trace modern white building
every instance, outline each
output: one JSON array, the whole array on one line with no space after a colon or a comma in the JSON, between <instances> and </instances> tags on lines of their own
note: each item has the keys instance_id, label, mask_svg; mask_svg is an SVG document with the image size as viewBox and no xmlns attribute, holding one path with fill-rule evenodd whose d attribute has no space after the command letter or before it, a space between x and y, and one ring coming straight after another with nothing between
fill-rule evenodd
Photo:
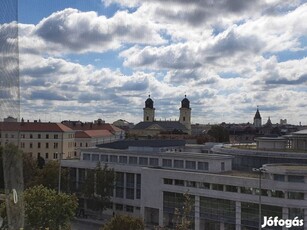
<instances>
[{"instance_id":1,"label":"modern white building","mask_svg":"<svg viewBox=\"0 0 307 230\"><path fill-rule=\"evenodd\" d=\"M232 163L234 156L227 155L190 152L184 152L184 146L169 144L169 148L166 144L157 145L135 146L132 143L128 149L115 149L103 148L81 149L81 160L62 160L62 167L70 168L77 189L85 178L87 169L95 169L97 162L106 163L116 171L116 185L113 193L112 204L109 208L108 212L122 213L140 216L144 219L146 225L150 228L155 225L173 228L176 221L175 208L182 209L183 205L183 193L189 193L193 205L190 217L192 221L192 229L220 230L229 229L241 230L250 229L258 229L259 221L258 209L259 205L259 193L261 192L261 204L262 216L277 216L283 219L293 219L297 217L307 222L307 165L287 164L270 164L262 165L265 171L261 178L261 191L259 185L259 174L251 171L244 171L232 170ZM84 201L85 208L89 208L89 202ZM307 229L307 223L305 226L294 229Z\"/></svg>"}]
</instances>

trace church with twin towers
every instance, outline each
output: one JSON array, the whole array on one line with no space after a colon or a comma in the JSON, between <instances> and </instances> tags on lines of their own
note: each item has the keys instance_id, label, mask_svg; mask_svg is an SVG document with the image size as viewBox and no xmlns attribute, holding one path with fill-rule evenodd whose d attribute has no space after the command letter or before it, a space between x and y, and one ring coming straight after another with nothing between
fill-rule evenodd
<instances>
[{"instance_id":1,"label":"church with twin towers","mask_svg":"<svg viewBox=\"0 0 307 230\"><path fill-rule=\"evenodd\" d=\"M154 103L153 99L149 96L145 102L145 106L143 109L143 121L135 125L135 126L130 133L139 136L145 136L149 137L157 136L161 134L191 134L191 111L190 102L186 96L186 94L181 102L181 106L179 109L179 120L177 121L166 120L164 121L161 120L159 121L155 119L155 110Z\"/></svg>"}]
</instances>

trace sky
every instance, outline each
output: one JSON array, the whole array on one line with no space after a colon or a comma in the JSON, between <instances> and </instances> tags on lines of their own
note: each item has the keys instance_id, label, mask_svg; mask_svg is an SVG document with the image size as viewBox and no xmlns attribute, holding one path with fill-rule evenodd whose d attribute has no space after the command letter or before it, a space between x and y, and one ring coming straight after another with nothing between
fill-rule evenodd
<instances>
[{"instance_id":1,"label":"sky","mask_svg":"<svg viewBox=\"0 0 307 230\"><path fill-rule=\"evenodd\" d=\"M100 118L109 122L121 119L136 123L142 121L144 102L150 94L153 100L157 119L178 120L180 103L186 94L192 109L192 123L233 123L252 122L258 105L264 123L270 117L273 123L278 123L280 119L287 119L290 124L307 124L307 0L297 0L122 0L28 0L18 2L18 30L20 93L20 117L45 121L77 120L90 121ZM0 38L17 26L15 22L5 23L0 21Z\"/></svg>"}]
</instances>

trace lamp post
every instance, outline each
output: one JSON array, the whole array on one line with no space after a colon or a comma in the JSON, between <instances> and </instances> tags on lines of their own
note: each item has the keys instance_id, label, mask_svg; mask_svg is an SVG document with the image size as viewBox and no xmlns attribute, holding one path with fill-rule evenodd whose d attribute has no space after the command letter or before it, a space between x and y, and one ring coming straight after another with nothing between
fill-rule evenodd
<instances>
[{"instance_id":1,"label":"lamp post","mask_svg":"<svg viewBox=\"0 0 307 230\"><path fill-rule=\"evenodd\" d=\"M262 183L261 185L262 173L267 171L266 170L266 169L261 167L259 168L253 168L252 171L254 172L258 172L259 174L259 210L258 208L259 214L259 225L258 229L261 230L261 219L262 221L261 215L262 217L261 206L262 202L261 197Z\"/></svg>"}]
</instances>

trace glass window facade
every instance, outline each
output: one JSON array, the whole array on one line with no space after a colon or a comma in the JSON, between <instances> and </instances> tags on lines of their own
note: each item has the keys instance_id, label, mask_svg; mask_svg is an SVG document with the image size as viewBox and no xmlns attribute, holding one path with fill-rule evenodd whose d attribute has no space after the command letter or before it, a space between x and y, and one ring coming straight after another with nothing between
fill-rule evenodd
<instances>
[{"instance_id":1,"label":"glass window facade","mask_svg":"<svg viewBox=\"0 0 307 230\"><path fill-rule=\"evenodd\" d=\"M158 166L159 165L159 161L158 158L150 158L149 161L149 165L152 166Z\"/></svg>"},{"instance_id":2,"label":"glass window facade","mask_svg":"<svg viewBox=\"0 0 307 230\"><path fill-rule=\"evenodd\" d=\"M208 162L198 162L198 170L208 171L207 170L209 169L209 165Z\"/></svg>"},{"instance_id":3,"label":"glass window facade","mask_svg":"<svg viewBox=\"0 0 307 230\"><path fill-rule=\"evenodd\" d=\"M118 156L114 155L110 155L110 162L115 163L119 162L118 161Z\"/></svg>"},{"instance_id":4,"label":"glass window facade","mask_svg":"<svg viewBox=\"0 0 307 230\"><path fill-rule=\"evenodd\" d=\"M184 161L182 160L174 160L174 168L184 168Z\"/></svg>"},{"instance_id":5,"label":"glass window facade","mask_svg":"<svg viewBox=\"0 0 307 230\"><path fill-rule=\"evenodd\" d=\"M129 157L129 164L137 165L137 157Z\"/></svg>"},{"instance_id":6,"label":"glass window facade","mask_svg":"<svg viewBox=\"0 0 307 230\"><path fill-rule=\"evenodd\" d=\"M123 163L126 164L127 162L127 156L119 156L119 163Z\"/></svg>"},{"instance_id":7,"label":"glass window facade","mask_svg":"<svg viewBox=\"0 0 307 230\"><path fill-rule=\"evenodd\" d=\"M144 166L148 165L148 158L144 157L139 157L139 165L146 165Z\"/></svg>"},{"instance_id":8,"label":"glass window facade","mask_svg":"<svg viewBox=\"0 0 307 230\"><path fill-rule=\"evenodd\" d=\"M195 161L191 161L187 160L186 163L186 169L196 169L196 162Z\"/></svg>"},{"instance_id":9,"label":"glass window facade","mask_svg":"<svg viewBox=\"0 0 307 230\"><path fill-rule=\"evenodd\" d=\"M162 162L162 166L165 167L172 167L172 160L170 159L163 159Z\"/></svg>"},{"instance_id":10,"label":"glass window facade","mask_svg":"<svg viewBox=\"0 0 307 230\"><path fill-rule=\"evenodd\" d=\"M89 161L90 160L90 156L92 155L88 154L85 154L84 152L83 156L83 160L85 160Z\"/></svg>"}]
</instances>

